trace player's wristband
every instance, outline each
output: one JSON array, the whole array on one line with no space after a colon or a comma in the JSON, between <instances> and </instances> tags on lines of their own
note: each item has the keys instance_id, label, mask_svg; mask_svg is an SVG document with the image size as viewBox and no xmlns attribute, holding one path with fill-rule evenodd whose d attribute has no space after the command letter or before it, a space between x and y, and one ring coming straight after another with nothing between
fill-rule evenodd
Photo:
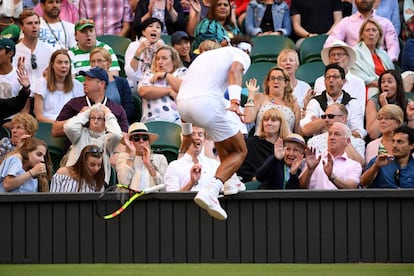
<instances>
[{"instance_id":1,"label":"player's wristband","mask_svg":"<svg viewBox=\"0 0 414 276\"><path fill-rule=\"evenodd\" d=\"M241 94L241 90L242 90L241 86L237 85L229 85L228 88L229 99L230 101L234 99L240 101Z\"/></svg>"},{"instance_id":2,"label":"player's wristband","mask_svg":"<svg viewBox=\"0 0 414 276\"><path fill-rule=\"evenodd\" d=\"M192 123L182 123L182 134L185 136L191 135L192 133Z\"/></svg>"}]
</instances>

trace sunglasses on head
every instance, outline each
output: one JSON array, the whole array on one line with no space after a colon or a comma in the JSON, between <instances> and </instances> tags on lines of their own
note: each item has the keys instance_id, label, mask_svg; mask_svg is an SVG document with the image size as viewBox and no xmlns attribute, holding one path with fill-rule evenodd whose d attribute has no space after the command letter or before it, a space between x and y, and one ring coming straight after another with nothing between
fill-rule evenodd
<instances>
[{"instance_id":1,"label":"sunglasses on head","mask_svg":"<svg viewBox=\"0 0 414 276\"><path fill-rule=\"evenodd\" d=\"M97 147L92 147L88 149L87 152L88 153L103 154L104 150L103 148Z\"/></svg>"},{"instance_id":2,"label":"sunglasses on head","mask_svg":"<svg viewBox=\"0 0 414 276\"><path fill-rule=\"evenodd\" d=\"M31 58L30 60L32 69L34 70L37 69L37 65L36 61L37 59L36 55L32 54L31 53Z\"/></svg>"},{"instance_id":3,"label":"sunglasses on head","mask_svg":"<svg viewBox=\"0 0 414 276\"><path fill-rule=\"evenodd\" d=\"M130 137L130 141L134 141L137 142L141 140L141 138L143 142L144 140L144 142L149 140L149 135L144 134L142 135L134 135Z\"/></svg>"},{"instance_id":4,"label":"sunglasses on head","mask_svg":"<svg viewBox=\"0 0 414 276\"><path fill-rule=\"evenodd\" d=\"M321 117L322 119L326 119L327 118L332 119L336 117L337 116L342 116L344 115L329 114L322 114Z\"/></svg>"}]
</instances>

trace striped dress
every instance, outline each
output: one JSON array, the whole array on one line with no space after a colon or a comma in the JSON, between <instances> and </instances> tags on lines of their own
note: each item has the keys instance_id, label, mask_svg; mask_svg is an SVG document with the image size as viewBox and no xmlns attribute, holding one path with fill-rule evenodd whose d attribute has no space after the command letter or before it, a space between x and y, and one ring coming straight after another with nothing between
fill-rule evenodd
<instances>
[{"instance_id":1,"label":"striped dress","mask_svg":"<svg viewBox=\"0 0 414 276\"><path fill-rule=\"evenodd\" d=\"M53 175L50 186L50 192L68 192L72 193L81 192L101 192L105 191L103 186L100 190L96 190L95 187L91 188L90 186L85 183L84 182L80 190L78 192L78 186L79 182L75 179L67 175L59 174L57 173Z\"/></svg>"}]
</instances>

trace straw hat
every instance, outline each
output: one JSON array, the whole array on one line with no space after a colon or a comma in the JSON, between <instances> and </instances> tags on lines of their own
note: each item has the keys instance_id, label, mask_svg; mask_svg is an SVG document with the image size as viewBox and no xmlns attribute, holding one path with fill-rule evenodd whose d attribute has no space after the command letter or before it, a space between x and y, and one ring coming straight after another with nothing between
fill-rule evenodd
<instances>
[{"instance_id":1,"label":"straw hat","mask_svg":"<svg viewBox=\"0 0 414 276\"><path fill-rule=\"evenodd\" d=\"M284 138L284 142L294 142L299 144L304 148L306 147L306 143L304 139L301 135L294 133L290 133L292 134L287 135L285 139Z\"/></svg>"},{"instance_id":2,"label":"straw hat","mask_svg":"<svg viewBox=\"0 0 414 276\"><path fill-rule=\"evenodd\" d=\"M329 53L332 48L343 48L347 53L349 57L349 61L348 68L353 67L351 66L355 63L356 57L355 51L344 42L340 40L336 40L332 42L330 46L322 49L321 53L321 57L324 64L327 65L330 63L329 58Z\"/></svg>"},{"instance_id":3,"label":"straw hat","mask_svg":"<svg viewBox=\"0 0 414 276\"><path fill-rule=\"evenodd\" d=\"M156 141L159 137L159 135L154 133L149 132L147 127L144 123L140 122L136 122L132 124L131 124L128 130L128 134L130 135L139 134L144 134L148 135L150 139L149 140L150 144L151 144Z\"/></svg>"}]
</instances>

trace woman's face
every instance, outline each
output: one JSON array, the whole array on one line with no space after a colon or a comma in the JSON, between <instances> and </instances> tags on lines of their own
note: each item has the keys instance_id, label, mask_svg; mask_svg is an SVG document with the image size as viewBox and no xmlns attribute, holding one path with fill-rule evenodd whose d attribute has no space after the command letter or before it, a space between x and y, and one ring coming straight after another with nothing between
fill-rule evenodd
<instances>
[{"instance_id":1,"label":"woman's face","mask_svg":"<svg viewBox=\"0 0 414 276\"><path fill-rule=\"evenodd\" d=\"M166 49L162 49L157 52L155 59L156 67L156 71L159 72L165 72L172 73L174 70L174 66L170 50Z\"/></svg>"},{"instance_id":2,"label":"woman's face","mask_svg":"<svg viewBox=\"0 0 414 276\"><path fill-rule=\"evenodd\" d=\"M19 144L20 141L22 136L25 135L29 135L29 134L22 123L15 123L11 125L11 140L13 145L15 145Z\"/></svg>"},{"instance_id":3,"label":"woman's face","mask_svg":"<svg viewBox=\"0 0 414 276\"><path fill-rule=\"evenodd\" d=\"M274 94L278 94L282 93L283 94L285 89L287 85L287 82L285 77L283 73L279 70L273 70L270 74L268 82L269 89L269 93L270 95Z\"/></svg>"},{"instance_id":4,"label":"woman's face","mask_svg":"<svg viewBox=\"0 0 414 276\"><path fill-rule=\"evenodd\" d=\"M162 33L161 25L157 22L155 22L149 25L142 31L142 35L152 44L156 43L161 37L161 31Z\"/></svg>"},{"instance_id":5,"label":"woman's face","mask_svg":"<svg viewBox=\"0 0 414 276\"><path fill-rule=\"evenodd\" d=\"M271 136L279 133L280 129L281 122L278 119L269 117L270 118L263 118L263 130L265 134L265 136Z\"/></svg>"},{"instance_id":6,"label":"woman's face","mask_svg":"<svg viewBox=\"0 0 414 276\"><path fill-rule=\"evenodd\" d=\"M60 55L57 55L52 65L56 76L64 78L65 77L69 74L71 64L68 56L63 54L58 54Z\"/></svg>"},{"instance_id":7,"label":"woman's face","mask_svg":"<svg viewBox=\"0 0 414 276\"><path fill-rule=\"evenodd\" d=\"M103 161L102 157L97 157L90 155L89 155L86 160L87 168L91 175L95 175L101 169L102 165L102 161Z\"/></svg>"},{"instance_id":8,"label":"woman's face","mask_svg":"<svg viewBox=\"0 0 414 276\"><path fill-rule=\"evenodd\" d=\"M45 162L45 158L47 151L46 147L42 145L38 145L35 150L32 151L28 153L29 162L28 163L29 168L33 168L36 165L40 163L44 163Z\"/></svg>"},{"instance_id":9,"label":"woman's face","mask_svg":"<svg viewBox=\"0 0 414 276\"><path fill-rule=\"evenodd\" d=\"M399 127L399 122L391 117L391 115L385 114L380 114L382 115L378 115L379 127L380 131L382 134L389 133L393 133L395 129Z\"/></svg>"},{"instance_id":10,"label":"woman's face","mask_svg":"<svg viewBox=\"0 0 414 276\"><path fill-rule=\"evenodd\" d=\"M298 67L295 56L293 53L287 53L280 56L280 62L279 66L286 70L287 71L289 75L294 75Z\"/></svg>"},{"instance_id":11,"label":"woman's face","mask_svg":"<svg viewBox=\"0 0 414 276\"><path fill-rule=\"evenodd\" d=\"M396 80L392 74L388 73L386 74L384 74L381 79L381 87L382 93L387 93L387 98L391 99L395 99L396 98L397 90L397 84Z\"/></svg>"},{"instance_id":12,"label":"woman's face","mask_svg":"<svg viewBox=\"0 0 414 276\"><path fill-rule=\"evenodd\" d=\"M223 21L229 16L231 11L231 7L228 0L218 0L217 3L215 11L215 16L218 21Z\"/></svg>"},{"instance_id":13,"label":"woman's face","mask_svg":"<svg viewBox=\"0 0 414 276\"><path fill-rule=\"evenodd\" d=\"M362 33L362 39L364 42L368 47L372 46L375 47L380 37L380 33L376 25L370 22L368 22L365 26Z\"/></svg>"},{"instance_id":14,"label":"woman's face","mask_svg":"<svg viewBox=\"0 0 414 276\"><path fill-rule=\"evenodd\" d=\"M95 132L103 132L105 129L105 114L103 111L93 110L95 111L91 111L89 119L89 129Z\"/></svg>"},{"instance_id":15,"label":"woman's face","mask_svg":"<svg viewBox=\"0 0 414 276\"><path fill-rule=\"evenodd\" d=\"M106 70L108 70L110 66L109 62L105 59L102 53L96 52L90 56L90 63L91 67L100 67Z\"/></svg>"}]
</instances>

